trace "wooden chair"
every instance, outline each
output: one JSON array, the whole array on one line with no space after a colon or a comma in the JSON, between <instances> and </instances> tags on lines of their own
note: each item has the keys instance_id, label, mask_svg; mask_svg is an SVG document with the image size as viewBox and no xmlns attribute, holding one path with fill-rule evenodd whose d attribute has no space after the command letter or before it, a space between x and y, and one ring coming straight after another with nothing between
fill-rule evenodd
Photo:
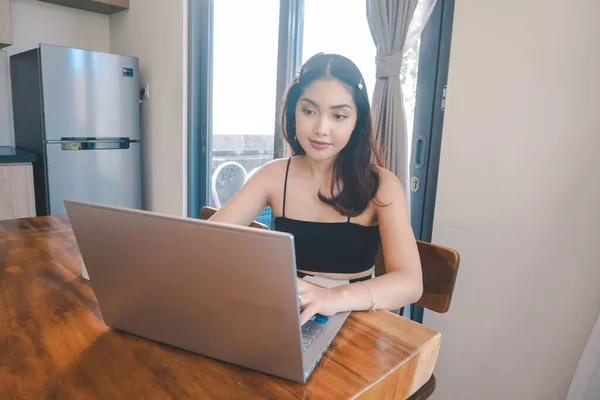
<instances>
[{"instance_id":1,"label":"wooden chair","mask_svg":"<svg viewBox=\"0 0 600 400\"><path fill-rule=\"evenodd\" d=\"M458 252L452 249L429 243L417 240L417 244L421 260L423 276L423 294L420 300L416 304L426 309L439 313L446 313L449 309L453 293L459 265L460 261L460 257ZM434 375L416 392L407 400L424 400L430 397L434 391L436 386L436 379ZM375 275L379 276L385 273L385 265L381 248L376 258Z\"/></svg>"},{"instance_id":2,"label":"wooden chair","mask_svg":"<svg viewBox=\"0 0 600 400\"><path fill-rule=\"evenodd\" d=\"M460 259L459 253L452 249L421 241L417 241L423 272L423 294L421 298L416 304L426 309L439 313L445 313L449 310L458 270ZM436 380L433 374L430 379L407 400L423 400L429 398L435 389L436 385ZM385 265L381 248L376 258L375 275L379 276L385 273ZM217 210L211 207L202 207L199 219L209 219ZM257 228L268 229L264 224L254 221L249 225Z\"/></svg>"}]
</instances>

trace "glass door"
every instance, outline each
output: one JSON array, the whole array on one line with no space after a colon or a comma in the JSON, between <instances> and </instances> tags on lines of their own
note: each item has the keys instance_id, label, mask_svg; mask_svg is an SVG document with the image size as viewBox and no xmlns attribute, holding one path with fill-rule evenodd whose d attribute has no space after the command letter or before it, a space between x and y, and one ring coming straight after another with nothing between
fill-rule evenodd
<instances>
[{"instance_id":1,"label":"glass door","mask_svg":"<svg viewBox=\"0 0 600 400\"><path fill-rule=\"evenodd\" d=\"M209 186L209 205L219 208L229 201L249 177L261 166L273 159L276 98L279 16L280 5L278 0L265 0L260 3L235 0L214 1L213 46L212 116L208 116L212 122ZM253 17L257 15L260 8L260 21Z\"/></svg>"},{"instance_id":2,"label":"glass door","mask_svg":"<svg viewBox=\"0 0 600 400\"><path fill-rule=\"evenodd\" d=\"M188 216L198 218L201 206L208 205L218 208L226 204L256 170L275 157L281 157L283 146L277 123L278 103L300 60L298 41L301 36L302 16L302 0L264 0L259 3L242 0L197 0L189 3L189 21L188 172ZM257 220L271 226L271 212L268 206Z\"/></svg>"}]
</instances>

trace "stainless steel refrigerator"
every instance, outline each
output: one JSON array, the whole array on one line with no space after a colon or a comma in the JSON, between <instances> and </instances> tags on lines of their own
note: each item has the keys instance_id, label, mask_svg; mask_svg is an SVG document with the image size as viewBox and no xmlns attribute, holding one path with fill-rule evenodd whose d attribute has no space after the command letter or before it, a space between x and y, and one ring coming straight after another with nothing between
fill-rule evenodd
<instances>
[{"instance_id":1,"label":"stainless steel refrigerator","mask_svg":"<svg viewBox=\"0 0 600 400\"><path fill-rule=\"evenodd\" d=\"M43 44L37 48L11 56L10 63L13 104L15 139L16 146L38 154L38 161L34 166L37 215L52 215L65 213L63 199L73 199L134 208L142 208L140 129L140 87L138 79L138 58Z\"/></svg>"}]
</instances>

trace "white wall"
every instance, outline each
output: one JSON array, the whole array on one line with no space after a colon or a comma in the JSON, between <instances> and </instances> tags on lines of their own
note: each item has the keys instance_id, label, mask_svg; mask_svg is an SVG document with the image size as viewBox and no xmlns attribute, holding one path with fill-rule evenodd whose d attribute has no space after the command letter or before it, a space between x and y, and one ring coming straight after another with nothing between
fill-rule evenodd
<instances>
[{"instance_id":1,"label":"white wall","mask_svg":"<svg viewBox=\"0 0 600 400\"><path fill-rule=\"evenodd\" d=\"M4 49L9 56L36 47L41 43L53 44L102 51L109 51L110 44L109 31L109 20L108 16L42 2L35 0L11 0L11 9L13 45ZM4 102L0 100L0 146L14 146L14 136L12 126L12 114L5 106ZM9 61L2 59L0 69L0 98L7 98L9 87L4 84L4 78L3 69L7 67ZM5 120L7 115L11 119L10 123Z\"/></svg>"},{"instance_id":2,"label":"white wall","mask_svg":"<svg viewBox=\"0 0 600 400\"><path fill-rule=\"evenodd\" d=\"M13 54L36 47L41 43L67 46L107 52L110 48L109 16L42 2L35 0L11 0L12 15L13 45L6 48L8 54Z\"/></svg>"},{"instance_id":3,"label":"white wall","mask_svg":"<svg viewBox=\"0 0 600 400\"><path fill-rule=\"evenodd\" d=\"M495 399L543 400L564 399L583 349L600 311L600 178L597 157L600 146L600 31L598 24L600 4L597 0L579 0L575 2L507 0L491 3L483 1L456 1L446 110L433 240L457 249L462 259L451 311L444 315L426 314L425 323L440 330L443 336L441 352L436 371L438 386L433 398L446 400Z\"/></svg>"},{"instance_id":4,"label":"white wall","mask_svg":"<svg viewBox=\"0 0 600 400\"><path fill-rule=\"evenodd\" d=\"M140 60L140 83L149 83L151 87L151 98L145 101L142 111L142 121L144 176L144 202L147 209L172 214L182 215L186 213L187 185L186 164L187 110L187 0L130 0L130 9L109 16L32 0L12 0L13 45L4 49L11 55L38 46L40 42L59 45L138 56ZM13 137L0 137L0 144L12 144Z\"/></svg>"},{"instance_id":5,"label":"white wall","mask_svg":"<svg viewBox=\"0 0 600 400\"><path fill-rule=\"evenodd\" d=\"M145 208L154 211L183 216L186 212L186 198L187 180L186 169L187 117L187 0L130 0L130 9L110 16L110 48L112 52L137 56L140 60L140 79L142 85L150 84L150 99L145 100L142 109L142 129L144 173L144 198Z\"/></svg>"}]
</instances>

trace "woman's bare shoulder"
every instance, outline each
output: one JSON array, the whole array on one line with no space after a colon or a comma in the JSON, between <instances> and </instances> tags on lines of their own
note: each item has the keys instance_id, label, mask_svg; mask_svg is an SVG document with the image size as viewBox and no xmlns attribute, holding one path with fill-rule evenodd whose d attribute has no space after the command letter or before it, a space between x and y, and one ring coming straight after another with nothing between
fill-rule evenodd
<instances>
[{"instance_id":1,"label":"woman's bare shoulder","mask_svg":"<svg viewBox=\"0 0 600 400\"><path fill-rule=\"evenodd\" d=\"M270 161L265 164L258 169L257 173L261 171L261 174L271 176L275 174L280 174L286 170L289 158L279 158Z\"/></svg>"},{"instance_id":2,"label":"woman's bare shoulder","mask_svg":"<svg viewBox=\"0 0 600 400\"><path fill-rule=\"evenodd\" d=\"M253 181L260 181L261 184L268 185L278 181L280 177L283 179L287 166L288 162L288 158L278 158L280 159L275 159L268 162L256 170L249 179Z\"/></svg>"},{"instance_id":3,"label":"woman's bare shoulder","mask_svg":"<svg viewBox=\"0 0 600 400\"><path fill-rule=\"evenodd\" d=\"M400 198L403 199L405 195L404 188L400 180L394 173L387 169L382 167L377 167L380 179L380 182L376 197L378 203L384 205L389 204Z\"/></svg>"}]
</instances>

